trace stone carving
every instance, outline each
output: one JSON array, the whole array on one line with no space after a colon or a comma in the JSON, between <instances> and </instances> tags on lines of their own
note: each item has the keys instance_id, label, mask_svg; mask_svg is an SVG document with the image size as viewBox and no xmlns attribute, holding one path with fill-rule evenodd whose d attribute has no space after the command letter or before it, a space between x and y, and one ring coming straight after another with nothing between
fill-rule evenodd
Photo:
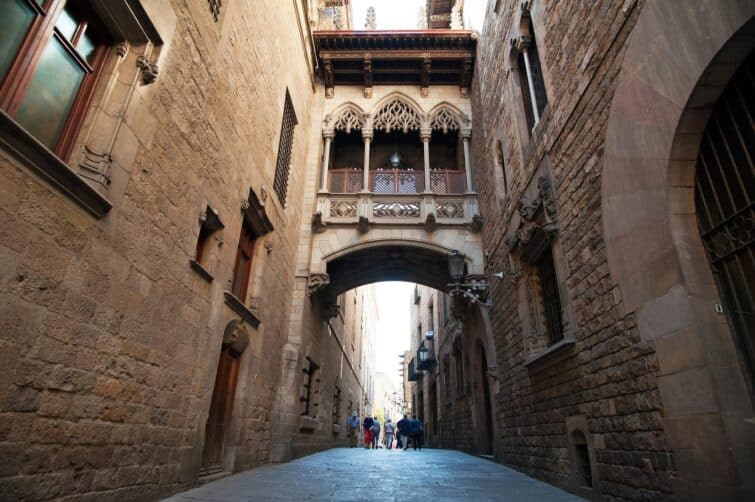
<instances>
[{"instance_id":1,"label":"stone carving","mask_svg":"<svg viewBox=\"0 0 755 502\"><path fill-rule=\"evenodd\" d=\"M368 232L370 227L369 221L368 218L364 217L365 216L360 216L357 223L357 229L359 233L364 234Z\"/></svg>"},{"instance_id":2,"label":"stone carving","mask_svg":"<svg viewBox=\"0 0 755 502\"><path fill-rule=\"evenodd\" d=\"M129 50L129 43L124 41L117 44L115 50L118 57L124 58L127 54Z\"/></svg>"},{"instance_id":3,"label":"stone carving","mask_svg":"<svg viewBox=\"0 0 755 502\"><path fill-rule=\"evenodd\" d=\"M419 202L382 201L373 203L373 215L376 217L420 217L421 213L420 204Z\"/></svg>"},{"instance_id":4,"label":"stone carving","mask_svg":"<svg viewBox=\"0 0 755 502\"><path fill-rule=\"evenodd\" d=\"M537 183L538 193L537 197L531 202L527 196L521 196L517 206L517 210L520 216L520 221L518 226L514 233L505 239L507 246L512 251L517 245L522 246L527 245L537 230L542 229L549 233L555 232L556 208L555 199L552 190L550 180L544 176L540 176ZM538 213L542 208L545 215L544 221L540 222L536 221Z\"/></svg>"},{"instance_id":5,"label":"stone carving","mask_svg":"<svg viewBox=\"0 0 755 502\"><path fill-rule=\"evenodd\" d=\"M93 150L85 144L83 147L84 153L79 165L80 169L79 173L84 177L99 184L104 188L109 188L111 181L110 177L112 158L109 153L100 153Z\"/></svg>"},{"instance_id":6,"label":"stone carving","mask_svg":"<svg viewBox=\"0 0 755 502\"><path fill-rule=\"evenodd\" d=\"M359 110L352 106L348 106L340 113L333 123L332 127L334 130L345 131L348 135L353 130L360 130L363 128L365 121L365 116Z\"/></svg>"},{"instance_id":7,"label":"stone carving","mask_svg":"<svg viewBox=\"0 0 755 502\"><path fill-rule=\"evenodd\" d=\"M307 280L307 284L308 296L312 296L318 291L330 283L330 279L328 273L317 273L313 274L309 274Z\"/></svg>"},{"instance_id":8,"label":"stone carving","mask_svg":"<svg viewBox=\"0 0 755 502\"><path fill-rule=\"evenodd\" d=\"M271 240L272 239L267 239L264 244L264 248L266 252L266 254L270 255L273 249L273 244Z\"/></svg>"},{"instance_id":9,"label":"stone carving","mask_svg":"<svg viewBox=\"0 0 755 502\"><path fill-rule=\"evenodd\" d=\"M314 233L324 233L327 228L327 224L323 221L322 217L322 213L318 211L313 215L312 220L312 227Z\"/></svg>"},{"instance_id":10,"label":"stone carving","mask_svg":"<svg viewBox=\"0 0 755 502\"><path fill-rule=\"evenodd\" d=\"M373 127L378 130L389 132L393 130L400 130L406 133L411 130L417 130L421 127L422 119L412 106L400 98L396 97L381 108L376 114L374 118Z\"/></svg>"},{"instance_id":11,"label":"stone carving","mask_svg":"<svg viewBox=\"0 0 755 502\"><path fill-rule=\"evenodd\" d=\"M330 208L330 217L357 217L357 200L332 200Z\"/></svg>"},{"instance_id":12,"label":"stone carving","mask_svg":"<svg viewBox=\"0 0 755 502\"><path fill-rule=\"evenodd\" d=\"M366 10L366 18L365 29L370 30L377 30L376 19L376 11L375 7L371 6Z\"/></svg>"},{"instance_id":13,"label":"stone carving","mask_svg":"<svg viewBox=\"0 0 755 502\"><path fill-rule=\"evenodd\" d=\"M433 233L437 230L438 226L436 218L434 214L431 213L427 215L425 222L425 230L429 233Z\"/></svg>"},{"instance_id":14,"label":"stone carving","mask_svg":"<svg viewBox=\"0 0 755 502\"><path fill-rule=\"evenodd\" d=\"M442 107L431 116L430 125L433 130L442 130L444 134L451 130L458 130L465 121L451 110L445 107Z\"/></svg>"},{"instance_id":15,"label":"stone carving","mask_svg":"<svg viewBox=\"0 0 755 502\"><path fill-rule=\"evenodd\" d=\"M137 66L141 73L143 85L148 85L152 83L156 80L159 70L158 65L149 61L142 55L137 59Z\"/></svg>"},{"instance_id":16,"label":"stone carving","mask_svg":"<svg viewBox=\"0 0 755 502\"><path fill-rule=\"evenodd\" d=\"M483 221L481 215L478 213L473 216L473 217L471 222L466 226L468 230L473 233L480 233L482 229Z\"/></svg>"},{"instance_id":17,"label":"stone carving","mask_svg":"<svg viewBox=\"0 0 755 502\"><path fill-rule=\"evenodd\" d=\"M237 354L242 354L249 342L249 336L244 323L242 320L234 319L228 323L224 331L222 344L225 346L229 346L231 350Z\"/></svg>"},{"instance_id":18,"label":"stone carving","mask_svg":"<svg viewBox=\"0 0 755 502\"><path fill-rule=\"evenodd\" d=\"M444 200L436 202L436 211L439 218L462 218L464 215L464 204L463 200Z\"/></svg>"},{"instance_id":19,"label":"stone carving","mask_svg":"<svg viewBox=\"0 0 755 502\"><path fill-rule=\"evenodd\" d=\"M219 20L220 13L222 6L222 0L208 0L208 6L210 11L213 16L215 23Z\"/></svg>"},{"instance_id":20,"label":"stone carving","mask_svg":"<svg viewBox=\"0 0 755 502\"><path fill-rule=\"evenodd\" d=\"M329 99L334 96L334 77L333 72L332 63L330 59L323 59L323 75L326 91L325 97Z\"/></svg>"},{"instance_id":21,"label":"stone carving","mask_svg":"<svg viewBox=\"0 0 755 502\"><path fill-rule=\"evenodd\" d=\"M338 317L340 313L340 306L336 304L332 304L327 307L326 312L328 319L332 319Z\"/></svg>"},{"instance_id":22,"label":"stone carving","mask_svg":"<svg viewBox=\"0 0 755 502\"><path fill-rule=\"evenodd\" d=\"M364 93L364 97L368 99L372 97L372 87L373 83L372 72L372 65L370 53L364 54L363 67Z\"/></svg>"}]
</instances>

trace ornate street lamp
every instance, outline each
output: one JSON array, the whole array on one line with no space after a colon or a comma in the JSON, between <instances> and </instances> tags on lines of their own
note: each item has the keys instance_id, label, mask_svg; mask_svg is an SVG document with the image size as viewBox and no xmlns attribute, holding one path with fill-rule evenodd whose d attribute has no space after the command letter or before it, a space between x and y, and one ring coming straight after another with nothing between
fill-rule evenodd
<instances>
[{"instance_id":1,"label":"ornate street lamp","mask_svg":"<svg viewBox=\"0 0 755 502\"><path fill-rule=\"evenodd\" d=\"M482 299L487 296L489 285L487 281L482 276L476 277L464 276L464 270L465 260L463 255L456 250L452 250L451 254L448 257L448 270L452 283L447 285L451 288L448 292L449 296L460 295L466 298L473 303L478 303L483 306L492 307L491 301Z\"/></svg>"}]
</instances>

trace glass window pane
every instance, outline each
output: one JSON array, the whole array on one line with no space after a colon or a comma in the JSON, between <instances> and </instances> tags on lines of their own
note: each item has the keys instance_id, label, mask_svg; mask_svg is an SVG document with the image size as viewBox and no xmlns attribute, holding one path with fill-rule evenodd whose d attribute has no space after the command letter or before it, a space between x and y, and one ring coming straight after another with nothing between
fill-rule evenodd
<instances>
[{"instance_id":1,"label":"glass window pane","mask_svg":"<svg viewBox=\"0 0 755 502\"><path fill-rule=\"evenodd\" d=\"M57 38L53 37L43 53L41 60L23 100L15 119L33 135L48 147L54 149L59 139L85 73L84 69L73 59Z\"/></svg>"},{"instance_id":2,"label":"glass window pane","mask_svg":"<svg viewBox=\"0 0 755 502\"><path fill-rule=\"evenodd\" d=\"M0 83L4 79L9 68L21 45L36 14L26 3L24 0L11 0L3 2L0 18Z\"/></svg>"},{"instance_id":3,"label":"glass window pane","mask_svg":"<svg viewBox=\"0 0 755 502\"><path fill-rule=\"evenodd\" d=\"M79 54L91 65L93 64L96 46L89 34L86 31L81 37L78 42L76 48Z\"/></svg>"},{"instance_id":4,"label":"glass window pane","mask_svg":"<svg viewBox=\"0 0 755 502\"><path fill-rule=\"evenodd\" d=\"M70 41L75 33L79 23L78 22L68 8L65 8L61 13L59 17L56 22L56 26L63 36Z\"/></svg>"}]
</instances>

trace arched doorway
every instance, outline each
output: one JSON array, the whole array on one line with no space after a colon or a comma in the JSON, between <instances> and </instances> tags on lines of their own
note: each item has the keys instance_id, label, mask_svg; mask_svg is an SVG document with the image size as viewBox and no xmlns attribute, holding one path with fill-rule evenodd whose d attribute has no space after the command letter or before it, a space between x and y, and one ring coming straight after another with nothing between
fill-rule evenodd
<instances>
[{"instance_id":1,"label":"arched doorway","mask_svg":"<svg viewBox=\"0 0 755 502\"><path fill-rule=\"evenodd\" d=\"M492 407L487 367L487 359L484 347L480 341L478 341L476 351L476 363L478 376L477 389L478 414L481 422L479 429L478 436L479 453L485 455L493 455L493 436L494 438L493 426Z\"/></svg>"},{"instance_id":2,"label":"arched doorway","mask_svg":"<svg viewBox=\"0 0 755 502\"><path fill-rule=\"evenodd\" d=\"M753 52L734 75L714 107L704 133L697 159L695 186L695 207L700 231L718 290L723 302L722 309L739 349L740 358L752 385L755 366L755 124L755 52Z\"/></svg>"},{"instance_id":3,"label":"arched doorway","mask_svg":"<svg viewBox=\"0 0 755 502\"><path fill-rule=\"evenodd\" d=\"M222 471L226 455L229 431L240 364L241 355L248 344L249 338L242 321L233 320L226 326L219 358L209 412L205 428L205 437L200 475L206 475Z\"/></svg>"}]
</instances>

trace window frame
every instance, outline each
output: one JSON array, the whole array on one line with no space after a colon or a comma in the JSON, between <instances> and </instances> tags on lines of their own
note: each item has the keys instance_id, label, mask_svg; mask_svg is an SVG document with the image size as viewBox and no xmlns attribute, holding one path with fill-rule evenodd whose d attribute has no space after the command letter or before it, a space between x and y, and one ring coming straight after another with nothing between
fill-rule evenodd
<instances>
[{"instance_id":1,"label":"window frame","mask_svg":"<svg viewBox=\"0 0 755 502\"><path fill-rule=\"evenodd\" d=\"M23 0L36 14L20 46L0 84L0 109L14 120L33 80L44 52L55 38L85 73L64 123L62 130L56 144L51 147L44 145L65 162L69 157L82 125L84 117L93 97L97 82L102 72L108 51L105 26L98 22L93 29L100 39L97 44L91 65L78 53L75 46L82 35L91 23L91 18L79 22L71 41L67 39L55 25L69 0L46 0L41 7L35 0Z\"/></svg>"},{"instance_id":2,"label":"window frame","mask_svg":"<svg viewBox=\"0 0 755 502\"><path fill-rule=\"evenodd\" d=\"M254 247L257 237L252 231L245 218L243 219L233 270L231 288L231 293L244 303L246 295L247 295L254 253ZM244 266L239 284L237 284L238 272L239 264L242 253L246 254L247 260Z\"/></svg>"}]
</instances>

